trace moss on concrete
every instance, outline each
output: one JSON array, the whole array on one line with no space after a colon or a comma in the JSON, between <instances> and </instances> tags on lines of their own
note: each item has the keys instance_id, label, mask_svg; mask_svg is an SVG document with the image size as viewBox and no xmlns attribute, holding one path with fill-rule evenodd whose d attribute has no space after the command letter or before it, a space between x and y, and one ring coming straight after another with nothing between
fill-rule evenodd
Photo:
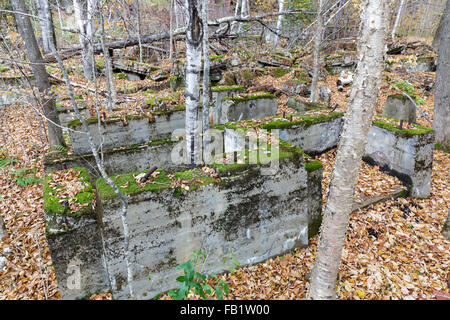
<instances>
[{"instance_id":1,"label":"moss on concrete","mask_svg":"<svg viewBox=\"0 0 450 320\"><path fill-rule=\"evenodd\" d=\"M266 124L262 124L260 127L267 130L274 129L281 129L290 128L294 126L303 126L305 129L314 124L325 122L334 119L342 117L344 113L336 112L338 113L323 114L312 116L304 115L300 116L300 120L293 121L289 121L290 115L286 115L287 119L282 119L278 116L273 119L276 119ZM298 116L297 114L292 116Z\"/></svg>"},{"instance_id":2,"label":"moss on concrete","mask_svg":"<svg viewBox=\"0 0 450 320\"><path fill-rule=\"evenodd\" d=\"M306 161L305 164L305 168L307 172L312 172L320 169L324 167L323 166L321 162L317 160L313 160L311 161Z\"/></svg>"},{"instance_id":3,"label":"moss on concrete","mask_svg":"<svg viewBox=\"0 0 450 320\"><path fill-rule=\"evenodd\" d=\"M230 100L236 103L238 102L242 102L247 101L259 99L273 98L277 98L273 94L266 92L257 92L255 93L244 96L240 96L232 97L234 96L229 96L222 98L222 101L230 101Z\"/></svg>"},{"instance_id":4,"label":"moss on concrete","mask_svg":"<svg viewBox=\"0 0 450 320\"><path fill-rule=\"evenodd\" d=\"M235 85L231 86L215 86L211 87L211 92L215 92L230 91L243 91L245 88L242 86L238 85Z\"/></svg>"},{"instance_id":5,"label":"moss on concrete","mask_svg":"<svg viewBox=\"0 0 450 320\"><path fill-rule=\"evenodd\" d=\"M391 123L383 122L384 121L375 120L374 122L373 120L373 125L377 126L377 127L385 129L395 134L395 135L406 136L423 135L434 131L433 129L422 126L418 124L411 124L417 129L399 129L398 126Z\"/></svg>"},{"instance_id":6,"label":"moss on concrete","mask_svg":"<svg viewBox=\"0 0 450 320\"><path fill-rule=\"evenodd\" d=\"M90 179L85 168L80 167L76 167L72 169L80 172L79 179L82 181L87 183L87 187L77 194L75 196L75 202L81 205L89 204L83 208L79 211L73 212L69 209L65 214L69 216L77 218L83 215L93 213L93 207L94 199L93 188ZM61 202L64 200L57 196L57 189L53 189L48 183L53 179L49 173L46 177L44 181L44 191L43 195L44 203L44 209L46 214L49 215L63 214L65 211L65 209Z\"/></svg>"}]
</instances>

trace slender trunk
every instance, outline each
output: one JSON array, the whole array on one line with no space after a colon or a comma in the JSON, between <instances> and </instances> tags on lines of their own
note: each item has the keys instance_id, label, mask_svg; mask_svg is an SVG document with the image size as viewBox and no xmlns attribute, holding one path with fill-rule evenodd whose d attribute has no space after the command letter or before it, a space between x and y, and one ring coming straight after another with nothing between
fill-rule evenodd
<instances>
[{"instance_id":1,"label":"slender trunk","mask_svg":"<svg viewBox=\"0 0 450 320\"><path fill-rule=\"evenodd\" d=\"M136 0L137 14L137 24L138 34L139 52L139 61L141 64L143 60L142 55L142 42L141 38L142 34L141 27L141 20L140 9L139 0Z\"/></svg>"},{"instance_id":2,"label":"slender trunk","mask_svg":"<svg viewBox=\"0 0 450 320\"><path fill-rule=\"evenodd\" d=\"M240 16L244 18L248 17L249 15L248 0L241 0L241 12ZM241 21L238 25L238 32L239 34L242 30L242 23Z\"/></svg>"},{"instance_id":3,"label":"slender trunk","mask_svg":"<svg viewBox=\"0 0 450 320\"><path fill-rule=\"evenodd\" d=\"M234 17L238 17L239 9L240 6L239 6L242 0L236 0L236 4L235 9ZM230 32L232 34L233 34L236 27L236 23L238 22L234 21L233 21L231 25Z\"/></svg>"},{"instance_id":4,"label":"slender trunk","mask_svg":"<svg viewBox=\"0 0 450 320\"><path fill-rule=\"evenodd\" d=\"M336 281L350 212L352 208L354 191L362 158L367 140L367 136L376 107L381 82L383 65L383 58L385 51L385 38L387 34L387 25L390 0L364 0L361 4L362 11L359 43L358 48L358 65L342 132L335 159L327 202L325 206L323 222L321 228L316 261L311 274L311 283L308 295L308 299L336 299Z\"/></svg>"},{"instance_id":5,"label":"slender trunk","mask_svg":"<svg viewBox=\"0 0 450 320\"><path fill-rule=\"evenodd\" d=\"M209 137L208 133L209 129L209 115L210 93L210 68L209 45L209 41L208 34L209 36L208 19L208 0L202 0L202 8L203 36L203 58L204 62L203 75L203 93L202 100L203 104L202 111L202 117L203 149L204 153L203 158L205 163L210 162L207 154L207 146L209 141Z\"/></svg>"},{"instance_id":6,"label":"slender trunk","mask_svg":"<svg viewBox=\"0 0 450 320\"><path fill-rule=\"evenodd\" d=\"M133 272L130 260L129 241L129 233L127 219L128 200L126 196L122 194L114 182L109 177L105 171L98 153L97 148L90 133L88 124L81 114L78 108L74 93L72 89L71 83L63 63L55 47L51 44L50 48L57 61L66 83L73 109L77 117L82 122L83 129L88 136L88 141L96 162L98 168L102 176L112 188L121 201L121 208L120 212L122 224L124 231L124 245L125 259L127 267L127 277L130 295L131 299L134 299L134 292L132 283L133 279Z\"/></svg>"},{"instance_id":7,"label":"slender trunk","mask_svg":"<svg viewBox=\"0 0 450 320\"><path fill-rule=\"evenodd\" d=\"M436 138L436 143L442 144L443 148L450 152L450 69L450 1L447 2L445 10L441 36L440 40L438 61L436 73L436 84L434 94L434 115L433 126L435 130Z\"/></svg>"},{"instance_id":8,"label":"slender trunk","mask_svg":"<svg viewBox=\"0 0 450 320\"><path fill-rule=\"evenodd\" d=\"M323 29L323 1L325 0L319 0L319 4L317 18L317 26L314 44L314 59L313 74L311 88L311 102L317 102L318 98L318 87L317 82L318 84L319 70L319 63L320 47L322 39Z\"/></svg>"},{"instance_id":9,"label":"slender trunk","mask_svg":"<svg viewBox=\"0 0 450 320\"><path fill-rule=\"evenodd\" d=\"M16 22L20 33L25 44L28 58L31 63L31 67L36 80L36 84L42 99L41 102L44 114L47 120L49 142L50 146L59 145L65 146L56 105L55 100L51 91L51 85L45 67L44 61L39 48L29 16L24 15L19 13L29 14L24 0L12 0L11 2L15 11L20 12L15 14Z\"/></svg>"},{"instance_id":10,"label":"slender trunk","mask_svg":"<svg viewBox=\"0 0 450 320\"><path fill-rule=\"evenodd\" d=\"M60 4L59 0L56 0L57 7L59 20L61 31L61 38L64 39L65 32L62 30L64 26L63 27L62 18Z\"/></svg>"},{"instance_id":11,"label":"slender trunk","mask_svg":"<svg viewBox=\"0 0 450 320\"><path fill-rule=\"evenodd\" d=\"M79 37L82 50L82 59L84 75L86 79L91 80L93 79L94 66L92 65L92 61L91 57L93 49L93 45L90 40L92 36L93 31L92 16L94 10L93 1L95 0L74 0L75 17L78 25L79 31Z\"/></svg>"},{"instance_id":12,"label":"slender trunk","mask_svg":"<svg viewBox=\"0 0 450 320\"><path fill-rule=\"evenodd\" d=\"M52 16L49 5L48 0L36 0L36 5L38 13L38 17L40 18L39 22L41 29L42 44L42 48L44 53L50 53L50 46L49 42L51 38L49 33L53 33L53 39L55 39L55 33L53 23L48 26L45 19L48 15L52 20ZM56 42L55 45L56 48Z\"/></svg>"},{"instance_id":13,"label":"slender trunk","mask_svg":"<svg viewBox=\"0 0 450 320\"><path fill-rule=\"evenodd\" d=\"M169 33L170 34L169 39L169 58L170 62L173 62L173 57L174 45L173 40L174 42L173 35L173 19L174 11L173 13L174 4L174 0L170 0L169 14L170 18Z\"/></svg>"},{"instance_id":14,"label":"slender trunk","mask_svg":"<svg viewBox=\"0 0 450 320\"><path fill-rule=\"evenodd\" d=\"M406 0L401 0L399 8L395 21L392 31L391 38L392 41L394 41L396 29L397 29L400 19L402 11L405 1Z\"/></svg>"},{"instance_id":15,"label":"slender trunk","mask_svg":"<svg viewBox=\"0 0 450 320\"><path fill-rule=\"evenodd\" d=\"M99 6L100 29L100 36L102 47L105 65L105 71L107 79L108 101L108 111L112 116L113 112L113 107L117 101L117 92L114 80L114 77L112 67L112 63L111 58L109 54L109 51L105 44L105 37L104 22L102 8L102 3L99 3L100 7Z\"/></svg>"},{"instance_id":16,"label":"slender trunk","mask_svg":"<svg viewBox=\"0 0 450 320\"><path fill-rule=\"evenodd\" d=\"M199 116L198 112L199 100L199 87L201 67L203 28L203 24L200 17L201 1L197 0L185 0L185 7L187 11L186 47L186 88L185 92L186 102L186 140L187 146L188 164L192 167L200 165L201 159L201 141L199 133Z\"/></svg>"},{"instance_id":17,"label":"slender trunk","mask_svg":"<svg viewBox=\"0 0 450 320\"><path fill-rule=\"evenodd\" d=\"M282 28L283 15L279 15L277 20L276 31L281 34ZM284 1L286 0L278 0L279 8L279 12L283 12L284 10ZM279 38L277 34L274 34L273 47L275 47L279 44L278 43Z\"/></svg>"}]
</instances>

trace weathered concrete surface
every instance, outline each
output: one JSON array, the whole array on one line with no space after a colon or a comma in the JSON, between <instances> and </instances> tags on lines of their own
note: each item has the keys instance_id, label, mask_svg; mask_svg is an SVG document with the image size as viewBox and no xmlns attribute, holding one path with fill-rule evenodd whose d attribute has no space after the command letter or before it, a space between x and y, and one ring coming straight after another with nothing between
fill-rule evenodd
<instances>
[{"instance_id":1,"label":"weathered concrete surface","mask_svg":"<svg viewBox=\"0 0 450 320\"><path fill-rule=\"evenodd\" d=\"M412 185L411 191L411 196L418 198L427 198L430 194L430 186L432 170L433 153L434 145L434 132L431 130L421 134L400 134L378 126L373 124L368 135L368 141L363 159L368 162L378 164L381 169L386 171L402 180L406 185Z\"/></svg>"},{"instance_id":2,"label":"weathered concrete surface","mask_svg":"<svg viewBox=\"0 0 450 320\"><path fill-rule=\"evenodd\" d=\"M212 107L210 109L210 118L212 118L212 124L223 124L220 122L220 116L222 112L221 105L222 107L222 99L228 96L232 96L241 92L245 89L241 86L231 86L227 87L212 87L211 90L212 101L211 102Z\"/></svg>"},{"instance_id":3,"label":"weathered concrete surface","mask_svg":"<svg viewBox=\"0 0 450 320\"><path fill-rule=\"evenodd\" d=\"M413 102L405 96L401 94L397 94L395 95L391 95L387 97L383 111L382 115L386 117L392 118L405 121L416 122L416 109Z\"/></svg>"},{"instance_id":4,"label":"weathered concrete surface","mask_svg":"<svg viewBox=\"0 0 450 320\"><path fill-rule=\"evenodd\" d=\"M319 197L310 198L310 189L316 191L320 189L320 178L309 179L302 156L294 159L289 158L280 160L280 167L274 176L260 175L260 166L252 166L243 171L235 172L230 176L222 177L222 183L211 183L193 191L184 192L175 197L173 189L166 188L157 192L147 191L129 195L130 203L127 214L130 237L131 260L135 274L133 286L138 299L148 299L161 292L176 287L175 279L180 273L175 270L175 266L190 259L194 250L204 250L209 257L203 269L204 273L224 271L223 259L231 254L243 265L253 264L283 253L298 247L306 246L308 242L308 229L309 215L318 216L311 209L320 207ZM128 299L127 274L123 249L123 234L117 198L104 200L100 192L103 213L102 222L106 253L106 264L112 280L113 294L115 299ZM153 275L151 283L148 279L149 274Z\"/></svg>"},{"instance_id":5,"label":"weathered concrete surface","mask_svg":"<svg viewBox=\"0 0 450 320\"><path fill-rule=\"evenodd\" d=\"M140 171L147 169L153 166L167 170L179 171L181 169L180 165L176 164L171 161L171 154L174 144L169 140L146 143L139 146L134 146L123 149L121 148L104 151L104 168L107 174L111 176ZM82 167L86 168L90 177L96 179L100 177L95 160L92 154L66 156L54 153L46 155L44 162L45 173L47 174L51 172L61 170L64 163L67 168Z\"/></svg>"},{"instance_id":6,"label":"weathered concrete surface","mask_svg":"<svg viewBox=\"0 0 450 320\"><path fill-rule=\"evenodd\" d=\"M78 212L65 211L58 211L51 198L55 196L54 191L47 185L47 177L44 189L44 200L46 236L59 289L63 299L82 299L87 298L95 293L103 292L109 289L109 281L104 266L102 244L100 236L100 230L97 221L97 215L93 208L92 202ZM93 190L91 186L89 190Z\"/></svg>"},{"instance_id":7,"label":"weathered concrete surface","mask_svg":"<svg viewBox=\"0 0 450 320\"><path fill-rule=\"evenodd\" d=\"M139 61L125 60L127 59L115 60L113 58L112 65L114 70L126 71L131 73L144 75L148 75L154 71L158 71L158 68L150 64L144 63L140 63Z\"/></svg>"},{"instance_id":8,"label":"weathered concrete surface","mask_svg":"<svg viewBox=\"0 0 450 320\"><path fill-rule=\"evenodd\" d=\"M177 110L163 113L155 113L153 121L146 117L128 119L126 125L119 119L106 122L101 124L102 135L104 139L103 144L103 149L105 150L117 148L123 146L128 146L143 143L152 140L160 140L169 138L174 130L184 128L185 124L185 110ZM70 135L72 143L73 149L75 155L86 154L91 152L88 141L87 135L79 132L70 131ZM95 145L99 147L100 141L100 136L96 119L91 120L89 126L89 130L93 138ZM72 130L83 131L81 123L71 126Z\"/></svg>"},{"instance_id":9,"label":"weathered concrete surface","mask_svg":"<svg viewBox=\"0 0 450 320\"><path fill-rule=\"evenodd\" d=\"M403 71L408 73L427 72L435 72L437 64L436 63L436 58L432 56L423 56L421 57L412 57L411 59L405 58L399 60L395 58L393 59L386 59L385 70L392 72L396 72Z\"/></svg>"},{"instance_id":10,"label":"weathered concrete surface","mask_svg":"<svg viewBox=\"0 0 450 320\"><path fill-rule=\"evenodd\" d=\"M237 99L226 97L222 99L221 109L216 112L217 116L214 120L214 124L223 124L229 122L262 118L276 115L277 101L275 97L261 95L261 96L254 95L256 96L252 99Z\"/></svg>"},{"instance_id":11,"label":"weathered concrete surface","mask_svg":"<svg viewBox=\"0 0 450 320\"><path fill-rule=\"evenodd\" d=\"M310 155L314 155L322 153L332 148L337 146L340 136L340 132L342 128L343 122L342 114L336 114L336 117L331 117L327 119L317 120L316 123L305 122L296 124L286 127L284 125L280 125L278 130L279 138L289 143L299 147L306 153ZM225 152L231 152L245 148L248 148L249 144L247 133L250 131L246 130L242 131L226 127L224 135ZM267 127L263 125L260 127L264 128ZM272 129L277 129L275 125Z\"/></svg>"},{"instance_id":12,"label":"weathered concrete surface","mask_svg":"<svg viewBox=\"0 0 450 320\"><path fill-rule=\"evenodd\" d=\"M15 90L13 91L0 89L0 106L23 104L27 103L27 99L20 93Z\"/></svg>"},{"instance_id":13,"label":"weathered concrete surface","mask_svg":"<svg viewBox=\"0 0 450 320\"><path fill-rule=\"evenodd\" d=\"M69 106L65 106L58 104L57 107L60 124L65 127L71 122L78 119L75 113L72 108L71 104L71 102ZM77 100L77 106L80 111L81 115L86 119L90 117L90 112L85 102L81 100Z\"/></svg>"},{"instance_id":14,"label":"weathered concrete surface","mask_svg":"<svg viewBox=\"0 0 450 320\"><path fill-rule=\"evenodd\" d=\"M297 97L292 96L288 98L287 105L288 106L298 111L299 112L303 112L312 110L323 107L323 105L319 103L316 103L305 101Z\"/></svg>"}]
</instances>

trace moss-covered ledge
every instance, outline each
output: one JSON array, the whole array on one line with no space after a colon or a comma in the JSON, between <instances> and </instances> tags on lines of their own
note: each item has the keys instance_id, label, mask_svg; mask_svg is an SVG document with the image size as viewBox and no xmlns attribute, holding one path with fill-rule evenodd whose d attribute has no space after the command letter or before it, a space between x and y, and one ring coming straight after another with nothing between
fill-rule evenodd
<instances>
[{"instance_id":1,"label":"moss-covered ledge","mask_svg":"<svg viewBox=\"0 0 450 320\"><path fill-rule=\"evenodd\" d=\"M43 195L44 203L44 210L47 215L61 215L63 214L74 218L78 218L84 215L92 213L95 202L94 191L89 177L85 168L79 167L73 168L73 170L80 172L78 179L86 184L86 187L76 194L74 196L75 203L83 207L78 211L73 211L69 208L64 208L63 202L70 200L67 198L62 198L58 196L58 191L63 187L52 188L48 183L53 180L51 174L46 175L44 183L44 191Z\"/></svg>"},{"instance_id":2,"label":"moss-covered ledge","mask_svg":"<svg viewBox=\"0 0 450 320\"><path fill-rule=\"evenodd\" d=\"M212 86L211 88L211 92L215 92L232 91L238 91L238 90L242 91L245 89L244 86L238 85L235 85L231 86Z\"/></svg>"},{"instance_id":3,"label":"moss-covered ledge","mask_svg":"<svg viewBox=\"0 0 450 320\"><path fill-rule=\"evenodd\" d=\"M147 183L142 187L137 184L134 177L142 173L148 172L148 170L120 175L111 177L112 180L123 194L129 195L133 195L147 191L156 192L167 189L174 189L174 196L180 196L184 192L192 191L197 189L202 186L217 182L216 179L209 177L199 168L192 169L182 172L169 173L162 169L155 170L159 173L157 178L151 177L152 182ZM111 186L107 183L105 179L101 178L96 181L97 190L99 195L102 200L110 200L116 198L117 196ZM178 181L183 183L179 186L174 186L174 182ZM173 175L172 179L169 175Z\"/></svg>"},{"instance_id":4,"label":"moss-covered ledge","mask_svg":"<svg viewBox=\"0 0 450 320\"><path fill-rule=\"evenodd\" d=\"M411 137L415 135L422 135L434 132L434 130L430 128L417 124L410 124L415 128L411 129L403 128L402 129L398 128L399 121L395 119L385 118L397 123L398 124L393 124L391 123L378 120L375 120L372 122L374 126L376 126L380 128L385 129L393 133L398 136Z\"/></svg>"},{"instance_id":5,"label":"moss-covered ledge","mask_svg":"<svg viewBox=\"0 0 450 320\"><path fill-rule=\"evenodd\" d=\"M235 103L239 102L243 102L252 100L261 99L265 99L276 98L276 96L268 92L255 92L255 93L237 96L227 96L221 99L223 101L231 101Z\"/></svg>"}]
</instances>

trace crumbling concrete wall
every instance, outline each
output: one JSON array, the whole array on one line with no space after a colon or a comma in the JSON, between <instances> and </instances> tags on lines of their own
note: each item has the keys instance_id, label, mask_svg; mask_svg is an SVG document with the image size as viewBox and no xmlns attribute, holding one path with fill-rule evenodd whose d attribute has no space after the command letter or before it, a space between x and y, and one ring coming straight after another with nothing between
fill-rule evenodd
<instances>
[{"instance_id":1,"label":"crumbling concrete wall","mask_svg":"<svg viewBox=\"0 0 450 320\"><path fill-rule=\"evenodd\" d=\"M434 131L428 128L417 126L415 130L397 129L395 125L379 122L375 122L371 128L368 135L368 141L363 159L368 162L378 165L382 169L399 178L406 184L411 186L411 196L419 198L427 198L430 194L430 189L434 144Z\"/></svg>"},{"instance_id":2,"label":"crumbling concrete wall","mask_svg":"<svg viewBox=\"0 0 450 320\"><path fill-rule=\"evenodd\" d=\"M138 299L150 298L163 291L176 287L175 280L179 272L175 270L175 266L190 259L194 250L204 250L208 255L207 262L203 269L204 273L224 271L223 259L231 254L243 265L253 264L302 246L306 246L308 242L308 222L318 216L310 210L320 208L321 203L319 197L311 197L310 190L319 190L321 183L321 170L317 171L317 177L308 179L302 154L293 154L284 159L280 159L280 166L275 175L261 175L259 165L241 167L244 170L223 171L222 182L212 182L194 190L178 193L169 187L157 191L151 190L129 194L130 202L127 215L130 238L131 259L135 275L133 286ZM123 249L123 230L119 213L119 200L100 187L98 197L101 202L103 235L106 251L106 264L112 280L113 294L116 299L128 299L127 272ZM103 182L97 181L97 187ZM147 280L152 274L152 281Z\"/></svg>"}]
</instances>

